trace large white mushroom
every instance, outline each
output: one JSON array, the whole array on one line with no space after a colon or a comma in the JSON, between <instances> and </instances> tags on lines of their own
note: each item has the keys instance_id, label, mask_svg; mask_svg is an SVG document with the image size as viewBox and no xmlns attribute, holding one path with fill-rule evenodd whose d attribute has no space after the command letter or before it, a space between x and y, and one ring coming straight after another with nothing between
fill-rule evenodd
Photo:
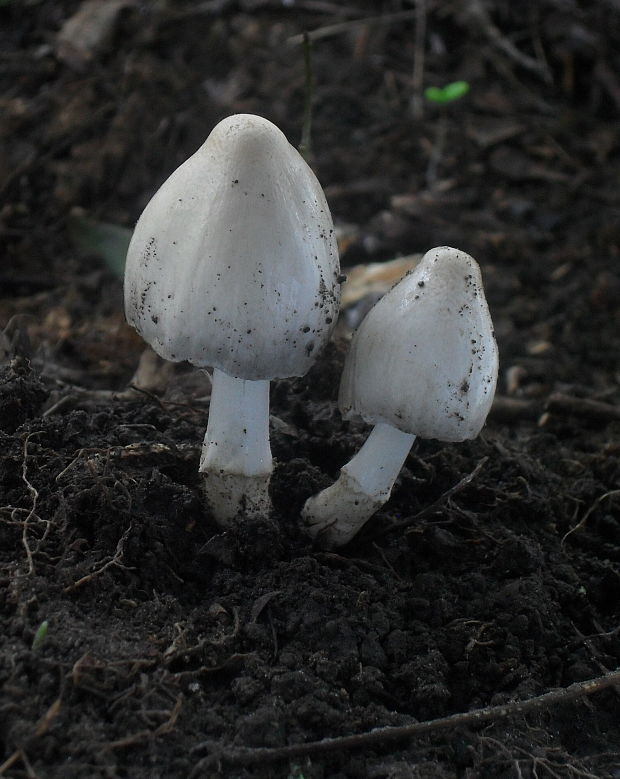
<instances>
[{"instance_id":1,"label":"large white mushroom","mask_svg":"<svg viewBox=\"0 0 620 779\"><path fill-rule=\"evenodd\" d=\"M339 303L339 264L332 220L321 186L310 168L277 127L262 117L241 114L228 117L215 127L203 145L167 179L146 207L137 224L128 250L125 278L125 307L127 319L160 356L173 361L186 360L199 367L214 367L209 419L200 466L207 500L217 521L226 526L239 513L260 514L270 510L268 487L273 465L269 442L269 380L305 374L328 339L337 318Z\"/></svg>"},{"instance_id":2,"label":"large white mushroom","mask_svg":"<svg viewBox=\"0 0 620 779\"><path fill-rule=\"evenodd\" d=\"M385 503L416 436L454 442L476 437L484 424L494 396L498 367L498 353L478 265L468 254L450 247L438 247L426 253L418 266L393 287L370 311L355 334L345 364L340 387L339 405L344 417L357 414L375 427L359 452L342 468L339 480L306 502L302 514L309 532L325 546L340 546L350 541L373 513Z\"/></svg>"}]
</instances>

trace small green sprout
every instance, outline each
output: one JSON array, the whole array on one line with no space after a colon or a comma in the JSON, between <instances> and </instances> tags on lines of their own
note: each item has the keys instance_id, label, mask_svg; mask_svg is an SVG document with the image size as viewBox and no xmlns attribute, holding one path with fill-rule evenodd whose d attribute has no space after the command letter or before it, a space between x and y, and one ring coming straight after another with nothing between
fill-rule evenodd
<instances>
[{"instance_id":1,"label":"small green sprout","mask_svg":"<svg viewBox=\"0 0 620 779\"><path fill-rule=\"evenodd\" d=\"M439 116L436 125L436 138L430 156L426 174L427 186L432 187L436 183L440 161L443 155L446 141L448 126L449 104L456 101L465 95L470 89L469 83L465 81L454 81L442 87L429 87L424 90L424 96L428 101L440 106Z\"/></svg>"},{"instance_id":2,"label":"small green sprout","mask_svg":"<svg viewBox=\"0 0 620 779\"><path fill-rule=\"evenodd\" d=\"M437 87L433 86L429 87L424 90L424 97L429 101L437 104L444 105L459 99L469 92L470 87L469 83L465 81L456 81L441 87Z\"/></svg>"},{"instance_id":3,"label":"small green sprout","mask_svg":"<svg viewBox=\"0 0 620 779\"><path fill-rule=\"evenodd\" d=\"M46 639L47 634L48 630L48 621L44 620L39 626L34 636L32 643L32 651L36 652L41 649Z\"/></svg>"}]
</instances>

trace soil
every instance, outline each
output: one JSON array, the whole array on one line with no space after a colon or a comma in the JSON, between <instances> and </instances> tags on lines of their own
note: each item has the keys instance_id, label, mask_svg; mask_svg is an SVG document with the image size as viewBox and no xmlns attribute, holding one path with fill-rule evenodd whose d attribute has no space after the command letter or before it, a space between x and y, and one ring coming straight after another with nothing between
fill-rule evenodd
<instances>
[{"instance_id":1,"label":"soil","mask_svg":"<svg viewBox=\"0 0 620 779\"><path fill-rule=\"evenodd\" d=\"M421 735L281 759L258 752L236 765L230 750L296 744L419 722L536 696L614 671L620 664L620 134L620 8L611 0L403 2L224 0L185 2L6 0L0 4L0 164L2 256L0 271L0 775L11 777L266 777L295 779L457 777L620 777L619 686L521 714L503 713ZM330 552L313 545L299 522L304 499L330 483L369 433L366 424L341 420L335 401L347 337L332 342L305 378L274 382L272 389L273 515L223 533L203 509L197 467L208 413L209 377L187 365L168 367L143 357L141 390L129 388L145 345L123 320L121 279L95 250L76 249L69 227L75 215L130 228L157 187L203 140L218 120L234 112L261 113L298 144L305 101L303 31L313 31L312 163L324 187L339 231L343 269L451 244L471 253L481 264L500 351L499 395L481 437L463 444L417 441L390 499L349 546ZM445 107L420 100L423 87L467 80L470 93Z\"/></svg>"}]
</instances>

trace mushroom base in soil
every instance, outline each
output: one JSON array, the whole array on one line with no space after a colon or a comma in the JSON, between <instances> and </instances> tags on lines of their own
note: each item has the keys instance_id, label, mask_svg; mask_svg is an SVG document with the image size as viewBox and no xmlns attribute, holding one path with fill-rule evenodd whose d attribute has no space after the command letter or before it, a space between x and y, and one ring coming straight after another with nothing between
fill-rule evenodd
<instances>
[{"instance_id":1,"label":"mushroom base in soil","mask_svg":"<svg viewBox=\"0 0 620 779\"><path fill-rule=\"evenodd\" d=\"M302 511L302 516L311 535L327 546L341 546L349 542L359 531L361 527L389 498L395 481L415 440L415 436L401 431L387 424L377 424L359 451L342 469L339 478L335 483L307 501ZM334 506L338 507L337 520L334 515Z\"/></svg>"},{"instance_id":2,"label":"mushroom base in soil","mask_svg":"<svg viewBox=\"0 0 620 779\"><path fill-rule=\"evenodd\" d=\"M484 424L493 400L498 372L498 353L478 265L468 254L449 247L439 247L426 253L415 270L409 273L372 308L354 335L345 363L339 392L339 406L344 416L358 415L375 427L359 452L344 466L336 483L307 501L301 513L307 528L323 547L340 546L350 541L377 509L385 503L416 436L454 442L475 438Z\"/></svg>"},{"instance_id":3,"label":"mushroom base in soil","mask_svg":"<svg viewBox=\"0 0 620 779\"><path fill-rule=\"evenodd\" d=\"M203 478L203 488L207 504L220 523L230 524L239 512L246 518L268 514L271 509L269 493L269 484L272 471L272 458L269 441L269 381L262 380L252 381L234 378L215 368L213 374L208 426L204 441L199 470Z\"/></svg>"}]
</instances>

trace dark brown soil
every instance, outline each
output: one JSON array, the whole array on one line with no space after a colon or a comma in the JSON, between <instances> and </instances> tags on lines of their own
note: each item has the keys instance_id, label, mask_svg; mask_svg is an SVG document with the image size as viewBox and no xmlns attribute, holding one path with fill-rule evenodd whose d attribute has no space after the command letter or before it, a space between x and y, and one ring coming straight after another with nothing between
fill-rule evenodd
<instances>
[{"instance_id":1,"label":"dark brown soil","mask_svg":"<svg viewBox=\"0 0 620 779\"><path fill-rule=\"evenodd\" d=\"M153 3L105 0L107 20L81 0L6 0L0 3L0 165L2 256L0 271L0 632L0 775L11 777L270 777L286 779L450 777L620 777L619 687L535 711L356 749L236 767L226 757L237 747L272 747L370 731L532 697L607 673L620 665L620 133L620 10L616 1L419 2L416 40L416 11L412 2L221 0ZM445 243L470 251L482 267L501 354L499 397L481 438L461 445L418 441L390 500L352 544L336 553L316 550L299 526L303 500L330 482L369 432L364 425L341 421L335 400L345 346L333 343L308 376L272 386L275 516L222 534L202 509L196 468L208 410L209 380L187 366L157 370L151 392L127 389L144 346L124 322L120 280L96 253L76 249L69 236L69 216L77 207L93 219L131 227L154 190L204 139L218 119L237 111L263 114L299 142L304 102L304 50L290 39L305 30L321 31L314 43L313 163L342 233L342 266L420 252ZM420 87L469 80L470 94L446 109L447 137L435 170L430 169L443 110L428 104L415 113Z\"/></svg>"}]
</instances>

